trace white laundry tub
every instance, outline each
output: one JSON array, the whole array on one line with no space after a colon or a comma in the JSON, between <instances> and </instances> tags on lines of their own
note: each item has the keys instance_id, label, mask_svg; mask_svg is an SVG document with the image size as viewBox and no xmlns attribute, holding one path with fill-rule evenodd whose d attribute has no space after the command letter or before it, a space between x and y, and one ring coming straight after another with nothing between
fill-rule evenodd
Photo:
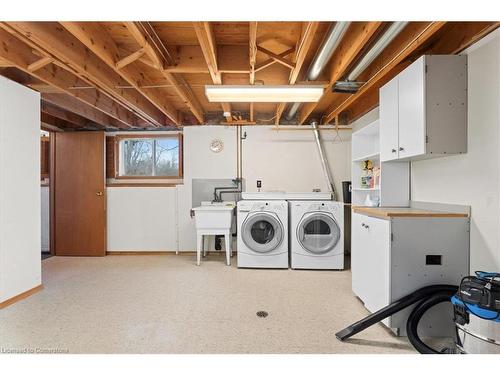
<instances>
[{"instance_id":1,"label":"white laundry tub","mask_svg":"<svg viewBox=\"0 0 500 375\"><path fill-rule=\"evenodd\" d=\"M197 230L231 230L233 211L235 207L234 203L221 202L223 203L209 204L202 204L201 206L193 208L195 215L195 224Z\"/></svg>"}]
</instances>

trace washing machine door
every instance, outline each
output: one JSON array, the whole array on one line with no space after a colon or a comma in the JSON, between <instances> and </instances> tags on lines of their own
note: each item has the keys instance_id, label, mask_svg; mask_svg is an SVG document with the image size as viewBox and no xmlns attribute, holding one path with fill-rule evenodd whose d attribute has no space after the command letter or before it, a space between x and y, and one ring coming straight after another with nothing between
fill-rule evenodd
<instances>
[{"instance_id":1,"label":"washing machine door","mask_svg":"<svg viewBox=\"0 0 500 375\"><path fill-rule=\"evenodd\" d=\"M298 241L305 250L315 255L320 255L325 254L332 250L340 240L341 231L336 221L331 214L320 212L313 212L304 215L297 227L297 233L296 233Z\"/></svg>"},{"instance_id":2,"label":"washing machine door","mask_svg":"<svg viewBox=\"0 0 500 375\"><path fill-rule=\"evenodd\" d=\"M276 249L281 243L283 239L285 231L281 222L275 214L268 212L259 212L255 213L251 213L243 223L241 227L241 232L242 240L249 249L259 253L269 253Z\"/></svg>"}]
</instances>

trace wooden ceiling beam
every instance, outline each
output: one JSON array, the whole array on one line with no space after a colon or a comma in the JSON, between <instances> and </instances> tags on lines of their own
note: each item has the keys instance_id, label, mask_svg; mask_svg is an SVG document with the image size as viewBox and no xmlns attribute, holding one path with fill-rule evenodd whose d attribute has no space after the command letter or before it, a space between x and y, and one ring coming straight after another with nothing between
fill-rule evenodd
<instances>
[{"instance_id":1,"label":"wooden ceiling beam","mask_svg":"<svg viewBox=\"0 0 500 375\"><path fill-rule=\"evenodd\" d=\"M352 95L340 104L329 108L325 114L325 124L331 121L343 111L344 111L351 105L379 82L385 79L386 82L389 78L388 73L395 68L435 34L447 23L445 22L429 22L423 24L417 35L409 34L409 40L405 40L401 43L401 47L388 63L367 81L363 85L357 92L358 93ZM401 35L397 37L403 38ZM395 41L401 42L399 39Z\"/></svg>"},{"instance_id":2,"label":"wooden ceiling beam","mask_svg":"<svg viewBox=\"0 0 500 375\"><path fill-rule=\"evenodd\" d=\"M170 122L165 115L140 93L134 90L123 90L117 87L123 84L123 79L75 37L65 29L58 22L3 22L0 26L6 30L22 37L31 42L37 50L46 56L52 57L56 63L65 67L86 81L91 83L97 88L145 120L156 126L164 126Z\"/></svg>"},{"instance_id":3,"label":"wooden ceiling beam","mask_svg":"<svg viewBox=\"0 0 500 375\"><path fill-rule=\"evenodd\" d=\"M305 59L309 52L320 22L309 22L304 25L302 36L298 43L297 52L294 58L295 62L295 66L290 73L289 84L294 85L298 78L305 60ZM286 103L280 103L277 107L275 118L275 125L279 125L281 118L283 112L286 107Z\"/></svg>"},{"instance_id":4,"label":"wooden ceiling beam","mask_svg":"<svg viewBox=\"0 0 500 375\"><path fill-rule=\"evenodd\" d=\"M255 79L255 70L257 50L257 28L258 22L249 22L249 56L250 74L249 81L250 79L250 84L254 85Z\"/></svg>"},{"instance_id":5,"label":"wooden ceiling beam","mask_svg":"<svg viewBox=\"0 0 500 375\"><path fill-rule=\"evenodd\" d=\"M147 31L149 27L144 27L145 23L141 22L125 22L124 24L134 39L145 52L151 60L156 68L162 70L167 66L167 61L173 59L168 50L164 49L158 54L159 48L158 44L162 44L161 39L160 41L154 33L148 33Z\"/></svg>"},{"instance_id":6,"label":"wooden ceiling beam","mask_svg":"<svg viewBox=\"0 0 500 375\"><path fill-rule=\"evenodd\" d=\"M63 94L46 93L42 93L41 97L43 102L49 103L68 112L71 112L92 122L100 125L106 128L115 129L124 129L121 123L115 119L98 110L92 106L81 102L75 97Z\"/></svg>"},{"instance_id":7,"label":"wooden ceiling beam","mask_svg":"<svg viewBox=\"0 0 500 375\"><path fill-rule=\"evenodd\" d=\"M82 128L90 128L101 129L107 127L104 125L95 123L79 115L72 112L66 111L54 105L42 100L41 103L41 112L62 120L72 124L77 127Z\"/></svg>"},{"instance_id":8,"label":"wooden ceiling beam","mask_svg":"<svg viewBox=\"0 0 500 375\"><path fill-rule=\"evenodd\" d=\"M405 68L416 58L423 54L458 54L483 37L500 26L500 22L448 22L433 38L415 51L413 55L403 61L387 75L369 90L362 95L351 105L343 112L347 114L348 121L351 122L356 120L377 106L379 101L379 88ZM377 72L381 65L376 63L374 67L365 71L366 77L361 80L368 79ZM339 100L332 104L332 107L336 107L343 103Z\"/></svg>"},{"instance_id":9,"label":"wooden ceiling beam","mask_svg":"<svg viewBox=\"0 0 500 375\"><path fill-rule=\"evenodd\" d=\"M141 70L130 64L146 52L146 48L142 46L138 53L134 53L122 59L119 58L118 47L107 31L98 22L61 22L62 26L85 46L104 62L109 67L141 94L160 111L170 119L176 125L180 125L177 115L177 109L166 100L166 96L156 90L146 89L141 87L145 79L144 74Z\"/></svg>"},{"instance_id":10,"label":"wooden ceiling beam","mask_svg":"<svg viewBox=\"0 0 500 375\"><path fill-rule=\"evenodd\" d=\"M222 78L220 72L218 71L217 56L217 49L215 40L210 22L193 22L193 25L208 68L214 85L222 85ZM231 107L229 103L221 103L222 108L225 113L226 121L231 122L232 121L231 112Z\"/></svg>"},{"instance_id":11,"label":"wooden ceiling beam","mask_svg":"<svg viewBox=\"0 0 500 375\"><path fill-rule=\"evenodd\" d=\"M62 68L53 64L47 65L34 71L29 71L28 67L41 58L33 53L32 48L21 41L11 34L0 28L0 45L4 46L0 50L0 58L5 60L18 69L27 73L34 77L38 80L59 90L95 108L114 120L109 122L114 126L121 128L128 128L138 126L137 119L134 114L124 108L107 96L100 94L96 89L75 90L69 89L81 82L79 78L73 74Z\"/></svg>"},{"instance_id":12,"label":"wooden ceiling beam","mask_svg":"<svg viewBox=\"0 0 500 375\"><path fill-rule=\"evenodd\" d=\"M305 103L300 107L298 123L303 124L321 101L328 100L331 93L331 88L336 81L340 79L347 69L353 62L366 44L372 37L381 25L381 22L352 22L331 59L331 67L329 80L331 84L326 89L322 97L318 103Z\"/></svg>"},{"instance_id":13,"label":"wooden ceiling beam","mask_svg":"<svg viewBox=\"0 0 500 375\"><path fill-rule=\"evenodd\" d=\"M255 82L255 70L257 51L257 28L258 22L249 22L249 62L250 68L249 81L252 86ZM254 103L250 103L249 110L249 117L250 121L254 122Z\"/></svg>"},{"instance_id":14,"label":"wooden ceiling beam","mask_svg":"<svg viewBox=\"0 0 500 375\"><path fill-rule=\"evenodd\" d=\"M174 64L174 59L162 42L148 25L138 22L127 22L126 26L133 37L149 57L158 67L162 74L169 82L183 101L188 107L199 123L203 123L204 119L204 111L193 93L187 82L179 75L165 70L165 67L170 66Z\"/></svg>"},{"instance_id":15,"label":"wooden ceiling beam","mask_svg":"<svg viewBox=\"0 0 500 375\"><path fill-rule=\"evenodd\" d=\"M75 130L79 128L74 124L44 112L41 112L40 115L41 126L42 130L44 128L43 124L50 125L48 126L54 127L60 130Z\"/></svg>"}]
</instances>

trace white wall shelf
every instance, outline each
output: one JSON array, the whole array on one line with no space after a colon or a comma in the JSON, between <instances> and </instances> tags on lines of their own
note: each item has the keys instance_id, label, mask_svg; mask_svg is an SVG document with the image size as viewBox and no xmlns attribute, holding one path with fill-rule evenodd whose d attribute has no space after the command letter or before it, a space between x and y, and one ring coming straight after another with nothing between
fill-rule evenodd
<instances>
[{"instance_id":1,"label":"white wall shelf","mask_svg":"<svg viewBox=\"0 0 500 375\"><path fill-rule=\"evenodd\" d=\"M387 163L381 162L380 153L380 125L379 120L376 120L356 132L352 134L352 161L351 165L352 193L352 205L364 205L368 194L372 200L379 199L380 205L387 206L407 206L409 202L409 162ZM363 175L362 165L365 160L371 160L373 164L374 168L380 168L380 181L376 186L370 187L361 185L361 179Z\"/></svg>"}]
</instances>

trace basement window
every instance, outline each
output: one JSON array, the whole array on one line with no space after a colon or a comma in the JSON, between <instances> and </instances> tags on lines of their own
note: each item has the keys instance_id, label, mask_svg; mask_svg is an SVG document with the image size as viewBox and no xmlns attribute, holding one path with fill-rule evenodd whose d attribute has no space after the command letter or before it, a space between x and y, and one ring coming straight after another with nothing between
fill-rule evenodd
<instances>
[{"instance_id":1,"label":"basement window","mask_svg":"<svg viewBox=\"0 0 500 375\"><path fill-rule=\"evenodd\" d=\"M117 150L116 154L117 158L118 172L116 178L131 179L163 179L182 178L182 141L181 134L174 135L142 136L117 136L117 140L116 144Z\"/></svg>"}]
</instances>

